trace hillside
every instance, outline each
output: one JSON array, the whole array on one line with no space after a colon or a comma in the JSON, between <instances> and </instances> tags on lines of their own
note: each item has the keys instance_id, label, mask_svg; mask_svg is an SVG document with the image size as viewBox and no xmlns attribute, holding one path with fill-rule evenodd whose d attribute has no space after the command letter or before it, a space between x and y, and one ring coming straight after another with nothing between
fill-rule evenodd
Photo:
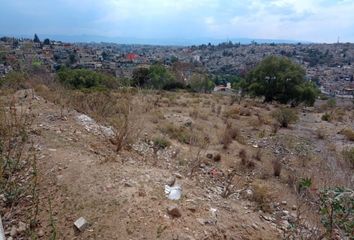
<instances>
[{"instance_id":1,"label":"hillside","mask_svg":"<svg viewBox=\"0 0 354 240\"><path fill-rule=\"evenodd\" d=\"M98 93L83 95L50 90L42 86L32 90L22 90L10 95L4 93L1 98L5 115L9 121L15 116L28 116L32 119L26 123L28 136L23 145L25 150L20 160L24 167L14 171L20 182L17 189L18 193L11 203L5 193L0 200L0 211L7 239L58 239L300 239L313 239L321 237L327 231L320 222L318 197L321 189L338 186L348 187L353 186L352 166L343 157L342 151L354 147L354 143L348 134L343 134L343 129L353 129L354 110L351 102L338 101L333 109L327 102L319 100L313 108L297 107L299 120L287 128L281 128L277 125L272 113L282 108L275 104L268 104L249 99L237 100L231 96L216 94L199 94L183 92L129 91L117 91L108 96ZM126 122L117 121L115 126L109 127L103 116L109 116L113 112L120 114L125 113L124 106L128 108ZM72 225L81 216L90 224L80 232ZM169 189L170 184L173 192L181 190L180 200L169 200L165 191ZM336 226L331 234L334 239L350 239ZM326 112L333 116L330 122L321 119ZM117 152L118 139L124 139L121 149ZM305 179L310 179L310 185L298 185ZM26 165L32 155L33 159L31 167ZM123 126L124 132L116 130L117 126ZM113 99L111 104L104 99ZM28 194L29 185L33 191Z\"/></svg>"}]
</instances>

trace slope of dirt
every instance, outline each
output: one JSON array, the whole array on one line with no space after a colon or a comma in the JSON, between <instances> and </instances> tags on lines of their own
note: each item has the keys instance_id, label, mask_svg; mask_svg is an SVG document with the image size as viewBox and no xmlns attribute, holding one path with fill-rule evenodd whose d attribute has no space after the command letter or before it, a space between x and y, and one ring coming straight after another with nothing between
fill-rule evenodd
<instances>
[{"instance_id":1,"label":"slope of dirt","mask_svg":"<svg viewBox=\"0 0 354 240\"><path fill-rule=\"evenodd\" d=\"M323 183L323 179L343 184L350 182L346 177L351 176L347 171L337 172L332 179L328 178L329 169L338 170L338 153L327 149L330 144L336 143L339 150L349 143L336 133L345 126L320 122L320 113L312 112L303 113L300 117L300 121L289 129L281 129L274 136L268 119L270 113L276 106L245 102L244 106L229 106L228 97L204 95L196 96L180 96L174 100L164 100L156 111L148 111L139 117L144 120L142 136L129 148L115 154L114 148L106 136L110 134L110 129L97 124L87 116L70 109L64 111L58 106L40 97L28 98L18 97L18 103L30 108L35 117L30 136L34 143L38 158L40 199L39 210L39 225L35 230L42 239L195 239L282 239L297 219L299 212L299 201L288 180L295 171L300 177L312 177L315 189ZM207 132L210 143L208 151L202 151L202 161L197 163L195 176L190 176L190 163L196 156L196 149L171 138L171 147L155 152L152 136L160 135L161 128L169 124L197 126L190 131ZM318 217L315 210L309 205L300 210L307 226L297 233L307 239L311 239L310 233L318 231ZM220 143L220 137L225 131L225 115L236 109L237 116L232 116L227 120L238 127L240 139L232 141L226 149ZM182 187L182 197L178 200L169 200L165 194L165 186L171 178L176 179L176 184ZM272 177L272 161L277 158L285 167L280 177ZM81 232L76 230L73 224L78 217L83 217L89 222L89 226ZM247 169L241 165L240 152L245 149L254 166ZM230 181L231 195L224 199L222 195L227 185L231 170L237 168L237 175ZM320 127L328 131L328 138L320 140L316 138L316 129ZM219 153L222 161L214 161L206 157L206 152ZM166 209L175 205L181 216L173 217ZM8 236L12 225L8 223L5 227ZM253 159L259 150L262 154L257 161ZM305 156L306 161L299 160L299 156ZM219 105L221 110L214 110ZM352 124L351 119L345 124Z\"/></svg>"}]
</instances>

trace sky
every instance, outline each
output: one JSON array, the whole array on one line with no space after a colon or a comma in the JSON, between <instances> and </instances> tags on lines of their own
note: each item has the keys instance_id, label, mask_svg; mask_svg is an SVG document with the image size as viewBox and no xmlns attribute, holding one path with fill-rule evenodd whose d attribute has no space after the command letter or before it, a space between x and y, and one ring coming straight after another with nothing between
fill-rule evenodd
<instances>
[{"instance_id":1,"label":"sky","mask_svg":"<svg viewBox=\"0 0 354 240\"><path fill-rule=\"evenodd\" d=\"M317 42L337 42L338 37L341 42L354 42L354 0L0 0L0 35L9 35L13 36L24 35L32 36L35 32L39 35L95 35L109 37L119 37L143 39L151 38L156 39L162 38L177 39L195 39L199 38L226 39L246 38L261 39L282 39Z\"/></svg>"}]
</instances>

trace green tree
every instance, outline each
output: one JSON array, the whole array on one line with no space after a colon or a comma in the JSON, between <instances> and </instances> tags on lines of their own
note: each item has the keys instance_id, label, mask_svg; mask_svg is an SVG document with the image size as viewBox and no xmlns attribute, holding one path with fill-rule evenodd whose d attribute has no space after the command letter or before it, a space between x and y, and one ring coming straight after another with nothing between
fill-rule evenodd
<instances>
[{"instance_id":1,"label":"green tree","mask_svg":"<svg viewBox=\"0 0 354 240\"><path fill-rule=\"evenodd\" d=\"M215 85L208 77L208 76L204 74L194 73L191 77L189 83L190 88L194 91L199 92L210 92L213 88Z\"/></svg>"},{"instance_id":2,"label":"green tree","mask_svg":"<svg viewBox=\"0 0 354 240\"><path fill-rule=\"evenodd\" d=\"M303 102L308 105L313 105L314 102L318 95L318 91L315 86L315 85L305 80L305 73L304 69L287 58L274 56L267 57L250 72L247 77L245 87L247 92L254 96L264 96L266 102L277 101L284 104L289 103L296 104Z\"/></svg>"},{"instance_id":3,"label":"green tree","mask_svg":"<svg viewBox=\"0 0 354 240\"><path fill-rule=\"evenodd\" d=\"M161 89L168 84L175 81L175 79L168 69L166 69L163 65L157 64L153 64L149 69L149 85L156 89Z\"/></svg>"},{"instance_id":4,"label":"green tree","mask_svg":"<svg viewBox=\"0 0 354 240\"><path fill-rule=\"evenodd\" d=\"M146 84L148 83L149 77L149 70L148 68L140 67L142 68L138 68L134 69L132 77L132 86L137 87L142 87Z\"/></svg>"},{"instance_id":5,"label":"green tree","mask_svg":"<svg viewBox=\"0 0 354 240\"><path fill-rule=\"evenodd\" d=\"M43 42L44 45L50 45L50 39L46 38Z\"/></svg>"},{"instance_id":6,"label":"green tree","mask_svg":"<svg viewBox=\"0 0 354 240\"><path fill-rule=\"evenodd\" d=\"M107 88L111 89L120 87L120 82L115 77L111 76L101 73L85 69L69 69L63 68L58 73L59 81L64 84L75 89L83 89L94 88L103 89Z\"/></svg>"},{"instance_id":7,"label":"green tree","mask_svg":"<svg viewBox=\"0 0 354 240\"><path fill-rule=\"evenodd\" d=\"M40 43L40 40L37 34L34 35L34 40L32 40L36 43Z\"/></svg>"}]
</instances>

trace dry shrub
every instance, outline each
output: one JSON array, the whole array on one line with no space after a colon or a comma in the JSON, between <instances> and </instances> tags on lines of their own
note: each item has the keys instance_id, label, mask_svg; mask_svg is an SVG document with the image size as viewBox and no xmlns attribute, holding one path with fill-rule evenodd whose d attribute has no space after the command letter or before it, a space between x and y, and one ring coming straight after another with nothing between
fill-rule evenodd
<instances>
[{"instance_id":1,"label":"dry shrub","mask_svg":"<svg viewBox=\"0 0 354 240\"><path fill-rule=\"evenodd\" d=\"M318 139L324 139L328 136L327 135L326 131L322 128L318 128L317 130L316 128L316 135Z\"/></svg>"},{"instance_id":2,"label":"dry shrub","mask_svg":"<svg viewBox=\"0 0 354 240\"><path fill-rule=\"evenodd\" d=\"M280 128L280 126L278 122L274 122L272 125L272 134L275 135L276 135Z\"/></svg>"},{"instance_id":3,"label":"dry shrub","mask_svg":"<svg viewBox=\"0 0 354 240\"><path fill-rule=\"evenodd\" d=\"M31 206L38 200L37 187L38 183L37 172L37 160L35 151L29 140L29 130L33 120L33 116L31 112L31 104L28 108L18 106L14 98L8 96L11 101L5 104L0 98L0 195L2 195L5 201L3 207L9 207L8 211L18 211L17 204L22 203L20 207ZM26 209L31 217L32 209Z\"/></svg>"},{"instance_id":4,"label":"dry shrub","mask_svg":"<svg viewBox=\"0 0 354 240\"><path fill-rule=\"evenodd\" d=\"M282 167L282 165L280 161L278 160L273 160L272 162L273 170L273 174L275 177L279 177L281 173Z\"/></svg>"},{"instance_id":5,"label":"dry shrub","mask_svg":"<svg viewBox=\"0 0 354 240\"><path fill-rule=\"evenodd\" d=\"M299 119L296 111L292 109L283 107L273 112L273 116L274 118L282 127L287 128L289 124L297 122L298 120Z\"/></svg>"},{"instance_id":6,"label":"dry shrub","mask_svg":"<svg viewBox=\"0 0 354 240\"><path fill-rule=\"evenodd\" d=\"M218 152L217 154L213 156L213 160L216 162L222 161L221 160L221 156Z\"/></svg>"},{"instance_id":7,"label":"dry shrub","mask_svg":"<svg viewBox=\"0 0 354 240\"><path fill-rule=\"evenodd\" d=\"M245 149L241 149L239 152L239 156L241 160L241 165L249 169L254 169L256 165L255 164L252 160L250 160L247 153Z\"/></svg>"},{"instance_id":8,"label":"dry shrub","mask_svg":"<svg viewBox=\"0 0 354 240\"><path fill-rule=\"evenodd\" d=\"M253 184L253 194L251 200L257 203L259 209L265 212L271 212L271 208L270 204L272 200L272 197L270 193L268 188L263 184Z\"/></svg>"},{"instance_id":9,"label":"dry shrub","mask_svg":"<svg viewBox=\"0 0 354 240\"><path fill-rule=\"evenodd\" d=\"M167 134L170 138L175 139L182 143L187 144L195 145L196 144L201 140L198 134L192 134L191 130L184 126L176 126L170 123L161 127L160 130L162 133Z\"/></svg>"},{"instance_id":10,"label":"dry shrub","mask_svg":"<svg viewBox=\"0 0 354 240\"><path fill-rule=\"evenodd\" d=\"M241 164L244 166L246 165L248 161L248 157L247 153L245 149L241 149L239 152L239 156L241 160Z\"/></svg>"},{"instance_id":11,"label":"dry shrub","mask_svg":"<svg viewBox=\"0 0 354 240\"><path fill-rule=\"evenodd\" d=\"M354 141L354 131L351 129L347 128L342 130L341 129L340 134L344 135L347 139L347 140L352 141Z\"/></svg>"},{"instance_id":12,"label":"dry shrub","mask_svg":"<svg viewBox=\"0 0 354 240\"><path fill-rule=\"evenodd\" d=\"M262 160L262 154L263 156L261 149L258 149L253 157L255 160L260 161Z\"/></svg>"},{"instance_id":13,"label":"dry shrub","mask_svg":"<svg viewBox=\"0 0 354 240\"><path fill-rule=\"evenodd\" d=\"M199 112L194 108L189 114L190 117L194 119L197 119L199 115Z\"/></svg>"},{"instance_id":14,"label":"dry shrub","mask_svg":"<svg viewBox=\"0 0 354 240\"><path fill-rule=\"evenodd\" d=\"M251 110L248 108L244 107L240 109L239 114L242 116L251 116Z\"/></svg>"},{"instance_id":15,"label":"dry shrub","mask_svg":"<svg viewBox=\"0 0 354 240\"><path fill-rule=\"evenodd\" d=\"M217 116L220 116L222 108L221 104L220 106L219 104L216 109Z\"/></svg>"},{"instance_id":16,"label":"dry shrub","mask_svg":"<svg viewBox=\"0 0 354 240\"><path fill-rule=\"evenodd\" d=\"M225 129L221 137L220 142L223 146L224 149L227 149L230 144L231 144L233 140L235 140L242 144L244 144L244 140L239 130L231 125L231 123L227 122L226 125Z\"/></svg>"},{"instance_id":17,"label":"dry shrub","mask_svg":"<svg viewBox=\"0 0 354 240\"><path fill-rule=\"evenodd\" d=\"M235 108L232 108L228 110L223 113L223 117L227 118L238 119L239 119L240 109L237 107L233 107Z\"/></svg>"},{"instance_id":18,"label":"dry shrub","mask_svg":"<svg viewBox=\"0 0 354 240\"><path fill-rule=\"evenodd\" d=\"M348 148L344 149L342 153L345 161L348 162L352 169L354 168L354 147L352 148Z\"/></svg>"}]
</instances>

